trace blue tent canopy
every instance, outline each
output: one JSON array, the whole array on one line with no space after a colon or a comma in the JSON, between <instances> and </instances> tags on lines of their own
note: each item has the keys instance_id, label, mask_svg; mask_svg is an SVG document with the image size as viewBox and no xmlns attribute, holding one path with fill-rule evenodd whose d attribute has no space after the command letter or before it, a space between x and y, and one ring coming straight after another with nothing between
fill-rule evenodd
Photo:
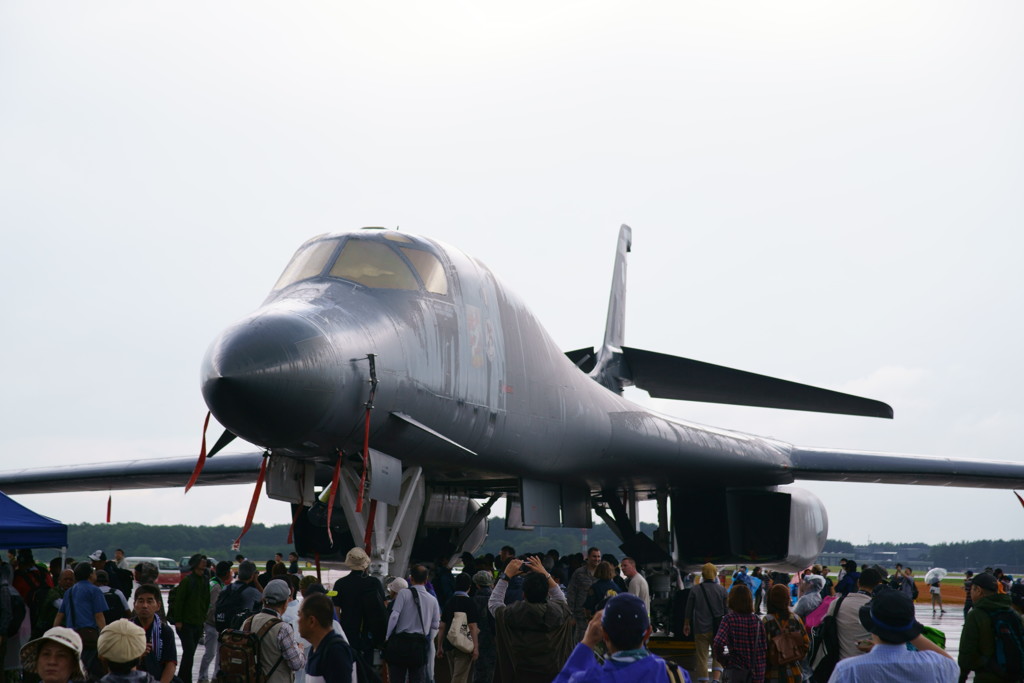
<instances>
[{"instance_id":1,"label":"blue tent canopy","mask_svg":"<svg viewBox=\"0 0 1024 683\"><path fill-rule=\"evenodd\" d=\"M0 491L0 548L63 548L67 546L68 531L66 525L37 513L14 501L5 494Z\"/></svg>"}]
</instances>

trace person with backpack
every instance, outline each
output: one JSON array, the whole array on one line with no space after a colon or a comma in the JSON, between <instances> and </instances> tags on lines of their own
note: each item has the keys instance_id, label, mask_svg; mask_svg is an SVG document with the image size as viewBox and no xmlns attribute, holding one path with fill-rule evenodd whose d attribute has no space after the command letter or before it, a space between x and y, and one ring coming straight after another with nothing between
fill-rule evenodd
<instances>
[{"instance_id":1,"label":"person with backpack","mask_svg":"<svg viewBox=\"0 0 1024 683\"><path fill-rule=\"evenodd\" d=\"M214 620L216 631L220 633L229 628L238 629L246 618L260 609L262 601L262 588L258 582L258 573L255 563L247 560L242 562L237 571L237 580L223 587L214 602L215 608Z\"/></svg>"},{"instance_id":2,"label":"person with backpack","mask_svg":"<svg viewBox=\"0 0 1024 683\"><path fill-rule=\"evenodd\" d=\"M956 680L958 668L952 657L922 634L923 626L916 621L913 603L899 591L887 590L876 595L869 604L859 607L858 617L864 629L871 634L870 650L861 656L845 659L837 663L829 683L855 683L860 680L875 683L952 683ZM915 650L907 649L909 643Z\"/></svg>"},{"instance_id":3,"label":"person with backpack","mask_svg":"<svg viewBox=\"0 0 1024 683\"><path fill-rule=\"evenodd\" d=\"M96 585L102 592L108 608L104 611L105 622L109 624L118 619L130 617L130 609L126 598L118 588L112 588L109 584L109 576L105 570L96 570Z\"/></svg>"},{"instance_id":4,"label":"person with backpack","mask_svg":"<svg viewBox=\"0 0 1024 683\"><path fill-rule=\"evenodd\" d=\"M798 683L803 679L801 663L809 650L810 640L801 618L790 609L789 592L785 585L775 584L769 591L766 603L767 613L762 621L767 639L767 666L765 674L765 681L780 683Z\"/></svg>"},{"instance_id":5,"label":"person with backpack","mask_svg":"<svg viewBox=\"0 0 1024 683\"><path fill-rule=\"evenodd\" d=\"M145 652L140 667L161 683L169 683L174 677L178 662L174 632L170 625L161 618L162 606L162 598L160 588L153 584L143 584L136 589L133 602L135 615L131 621L144 629L146 640Z\"/></svg>"},{"instance_id":6,"label":"person with backpack","mask_svg":"<svg viewBox=\"0 0 1024 683\"><path fill-rule=\"evenodd\" d=\"M971 592L974 608L966 615L961 635L958 661L960 668L960 681L966 681L969 673L974 670L976 683L1001 683L1005 681L1019 681L1024 674L1024 625L1019 614L1012 607L1011 596L999 592L999 581L989 572L982 572L973 577Z\"/></svg>"},{"instance_id":7,"label":"person with backpack","mask_svg":"<svg viewBox=\"0 0 1024 683\"><path fill-rule=\"evenodd\" d=\"M263 592L263 610L245 620L241 629L243 633L255 635L255 641L249 640L255 647L257 669L254 683L293 683L294 672L302 669L306 662L304 654L295 642L292 629L281 618L286 609L291 593L288 583L281 579L274 579L268 582ZM222 633L221 674L226 680L237 680L227 666L239 658L228 649L231 634L237 634L236 630Z\"/></svg>"}]
</instances>

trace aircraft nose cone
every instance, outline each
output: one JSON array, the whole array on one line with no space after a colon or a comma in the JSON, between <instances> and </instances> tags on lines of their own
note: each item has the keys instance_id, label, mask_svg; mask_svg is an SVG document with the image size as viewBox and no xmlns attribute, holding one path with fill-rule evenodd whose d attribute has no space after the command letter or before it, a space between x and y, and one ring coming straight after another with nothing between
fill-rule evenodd
<instances>
[{"instance_id":1,"label":"aircraft nose cone","mask_svg":"<svg viewBox=\"0 0 1024 683\"><path fill-rule=\"evenodd\" d=\"M338 386L338 369L335 352L330 342L315 325L301 317L285 313L272 313L249 318L228 329L211 344L203 363L202 392L208 407L219 422L236 435L252 443L269 448L301 444L327 414Z\"/></svg>"}]
</instances>

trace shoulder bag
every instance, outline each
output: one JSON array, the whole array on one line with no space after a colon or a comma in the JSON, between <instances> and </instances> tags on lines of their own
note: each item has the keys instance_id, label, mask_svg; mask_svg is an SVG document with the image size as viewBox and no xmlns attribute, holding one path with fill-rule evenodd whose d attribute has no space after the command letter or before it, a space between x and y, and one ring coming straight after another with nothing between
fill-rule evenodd
<instances>
[{"instance_id":1,"label":"shoulder bag","mask_svg":"<svg viewBox=\"0 0 1024 683\"><path fill-rule=\"evenodd\" d=\"M383 653L384 660L388 663L408 669L415 669L421 667L426 663L429 644L423 620L418 591L412 587L405 589L412 591L413 600L423 632L419 633L411 632L403 632L393 633L390 638L386 641Z\"/></svg>"},{"instance_id":2,"label":"shoulder bag","mask_svg":"<svg viewBox=\"0 0 1024 683\"><path fill-rule=\"evenodd\" d=\"M469 654L474 651L474 644L470 634L470 631L466 613L461 611L455 612L447 633L446 638L455 648L464 653Z\"/></svg>"}]
</instances>

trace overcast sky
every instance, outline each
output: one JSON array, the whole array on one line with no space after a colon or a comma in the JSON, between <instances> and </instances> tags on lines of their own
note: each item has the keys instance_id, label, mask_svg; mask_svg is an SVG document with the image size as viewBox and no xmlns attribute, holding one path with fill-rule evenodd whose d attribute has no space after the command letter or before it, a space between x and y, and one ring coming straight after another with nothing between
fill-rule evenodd
<instances>
[{"instance_id":1,"label":"overcast sky","mask_svg":"<svg viewBox=\"0 0 1024 683\"><path fill-rule=\"evenodd\" d=\"M895 421L648 400L640 391L633 398L671 414L806 445L1020 461L1024 400L1020 387L1024 134L1023 5L1017 2L620 3L587 2L278 2L7 2L0 4L0 300L3 316L0 457L2 468L196 454L205 407L198 388L199 366L206 347L221 329L258 306L296 248L311 235L372 225L396 227L453 244L486 262L536 313L566 350L601 343L617 226L633 226L626 343L884 400L895 409ZM1011 492L808 482L828 506L833 539L943 542L1024 536L1024 513ZM114 492L114 521L242 524L251 488ZM107 494L21 495L19 501L65 522L103 521ZM287 505L264 499L256 521L288 522Z\"/></svg>"}]
</instances>

